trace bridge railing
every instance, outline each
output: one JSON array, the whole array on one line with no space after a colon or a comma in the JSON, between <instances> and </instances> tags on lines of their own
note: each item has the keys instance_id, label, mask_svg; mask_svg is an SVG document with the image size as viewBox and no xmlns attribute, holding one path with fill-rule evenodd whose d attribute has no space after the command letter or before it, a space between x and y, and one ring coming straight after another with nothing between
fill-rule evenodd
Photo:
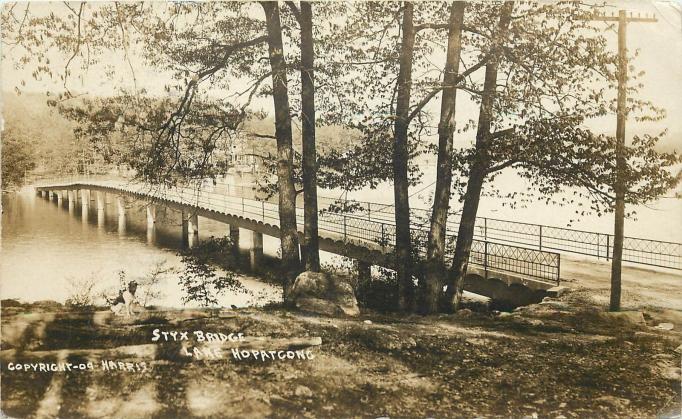
<instances>
[{"instance_id":1,"label":"bridge railing","mask_svg":"<svg viewBox=\"0 0 682 419\"><path fill-rule=\"evenodd\" d=\"M612 258L614 238L611 234L537 224L483 217L477 217L474 237L479 240L503 244L510 244L540 250L547 250L584 255L608 260ZM631 237L625 237L623 247L623 261L672 269L682 270L682 243ZM353 214L364 215L370 219L385 222L394 222L394 210L392 205L350 200L344 200L321 197L319 206L336 209L343 212L345 209ZM412 220L429 220L431 211L420 208L411 208ZM451 211L447 225L447 231L457 232L459 228L459 214Z\"/></svg>"}]
</instances>

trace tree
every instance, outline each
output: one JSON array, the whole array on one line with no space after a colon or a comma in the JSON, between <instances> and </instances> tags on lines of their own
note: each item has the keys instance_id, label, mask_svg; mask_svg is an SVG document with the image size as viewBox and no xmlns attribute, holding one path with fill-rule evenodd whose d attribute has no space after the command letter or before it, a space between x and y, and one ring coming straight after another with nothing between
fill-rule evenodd
<instances>
[{"instance_id":1,"label":"tree","mask_svg":"<svg viewBox=\"0 0 682 419\"><path fill-rule=\"evenodd\" d=\"M250 293L247 289L243 286L233 270L235 263L229 250L234 247L229 237L216 238L211 237L190 249L186 249L179 253L185 268L180 273L178 281L185 293L182 303L195 302L205 307L214 306L219 303L218 298L229 291L235 293Z\"/></svg>"},{"instance_id":2,"label":"tree","mask_svg":"<svg viewBox=\"0 0 682 419\"><path fill-rule=\"evenodd\" d=\"M272 70L272 93L275 111L275 135L277 140L278 178L280 233L282 255L282 265L284 272L284 298L287 303L288 288L292 283L300 268L300 263L298 243L298 234L296 222L296 193L293 174L293 159L291 118L289 106L288 87L281 26L279 14L279 5L275 2L261 2L266 18L266 25L268 37L268 51L270 63Z\"/></svg>"},{"instance_id":3,"label":"tree","mask_svg":"<svg viewBox=\"0 0 682 419\"><path fill-rule=\"evenodd\" d=\"M471 166L469 173L466 192L459 227L454 258L453 258L451 279L448 284L448 297L453 300L453 305L456 309L459 303L463 286L463 280L466 273L473 238L476 216L481 192L487 169L487 144L491 135L491 125L493 117L493 103L495 99L499 61L499 57L493 56L488 61L485 68L485 75L476 136L476 146L477 154ZM501 9L496 34L500 40L504 39L511 20L513 2L505 2Z\"/></svg>"},{"instance_id":4,"label":"tree","mask_svg":"<svg viewBox=\"0 0 682 419\"><path fill-rule=\"evenodd\" d=\"M403 2L402 31L402 41L400 46L399 69L397 82L396 111L394 127L393 152L393 173L396 233L395 242L395 263L397 272L399 307L403 310L409 309L410 305L414 303L414 289L412 275L412 259L409 194L408 165L408 132L411 88L412 80L412 64L416 34L413 22L413 13L414 5L410 2Z\"/></svg>"},{"instance_id":5,"label":"tree","mask_svg":"<svg viewBox=\"0 0 682 419\"><path fill-rule=\"evenodd\" d=\"M305 1L300 1L300 11L292 1L287 3L298 21L300 28L300 44L301 64L300 68L301 86L302 157L302 178L304 198L304 236L303 257L306 270L319 272L320 267L318 221L317 184L317 168L315 99L314 62L315 57L313 31L313 15L311 2Z\"/></svg>"},{"instance_id":6,"label":"tree","mask_svg":"<svg viewBox=\"0 0 682 419\"><path fill-rule=\"evenodd\" d=\"M449 24L446 61L443 75L440 117L438 128L438 149L436 181L432 214L428 239L425 278L425 294L423 298L423 312L432 313L439 309L439 302L446 277L445 261L446 229L451 191L452 173L453 135L456 121L455 116L455 109L459 67L462 45L462 36L464 15L466 2L456 2L451 5Z\"/></svg>"}]
</instances>

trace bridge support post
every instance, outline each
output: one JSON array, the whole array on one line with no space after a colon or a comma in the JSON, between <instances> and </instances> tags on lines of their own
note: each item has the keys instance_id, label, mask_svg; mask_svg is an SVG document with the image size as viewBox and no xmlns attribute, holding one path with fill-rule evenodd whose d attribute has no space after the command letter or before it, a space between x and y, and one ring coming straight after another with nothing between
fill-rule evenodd
<instances>
[{"instance_id":1,"label":"bridge support post","mask_svg":"<svg viewBox=\"0 0 682 419\"><path fill-rule=\"evenodd\" d=\"M156 242L156 230L154 225L152 223L151 227L149 224L146 232L147 238L147 243L150 244L155 244Z\"/></svg>"},{"instance_id":2,"label":"bridge support post","mask_svg":"<svg viewBox=\"0 0 682 419\"><path fill-rule=\"evenodd\" d=\"M358 283L359 284L371 281L371 264L367 262L359 260L356 260L355 263L357 271L357 275Z\"/></svg>"},{"instance_id":3,"label":"bridge support post","mask_svg":"<svg viewBox=\"0 0 682 419\"><path fill-rule=\"evenodd\" d=\"M199 233L198 217L196 213L190 215L188 219L189 225L188 224L189 232L194 238L197 238Z\"/></svg>"},{"instance_id":4,"label":"bridge support post","mask_svg":"<svg viewBox=\"0 0 682 419\"><path fill-rule=\"evenodd\" d=\"M105 203L106 199L105 196L105 192L100 191L96 191L96 198L97 208L98 212L104 212L105 210Z\"/></svg>"},{"instance_id":5,"label":"bridge support post","mask_svg":"<svg viewBox=\"0 0 682 419\"><path fill-rule=\"evenodd\" d=\"M117 196L117 211L119 218L124 217L125 217L126 213L125 202L124 198L121 196Z\"/></svg>"},{"instance_id":6,"label":"bridge support post","mask_svg":"<svg viewBox=\"0 0 682 419\"><path fill-rule=\"evenodd\" d=\"M82 209L84 212L88 210L89 204L89 195L90 191L86 189L83 189L79 192L81 192L81 203Z\"/></svg>"},{"instance_id":7,"label":"bridge support post","mask_svg":"<svg viewBox=\"0 0 682 419\"><path fill-rule=\"evenodd\" d=\"M183 247L189 245L189 237L188 239L189 234L188 217L187 213L183 210L181 213L182 236L182 243Z\"/></svg>"},{"instance_id":8,"label":"bridge support post","mask_svg":"<svg viewBox=\"0 0 682 419\"><path fill-rule=\"evenodd\" d=\"M251 234L252 241L251 246L249 253L250 259L250 267L251 271L256 271L261 263L263 258L263 234L258 232L252 231ZM238 243L235 243L236 247L238 248Z\"/></svg>"},{"instance_id":9,"label":"bridge support post","mask_svg":"<svg viewBox=\"0 0 682 419\"><path fill-rule=\"evenodd\" d=\"M56 192L57 198L57 203L60 208L63 203L63 192L64 191L60 190Z\"/></svg>"},{"instance_id":10,"label":"bridge support post","mask_svg":"<svg viewBox=\"0 0 682 419\"><path fill-rule=\"evenodd\" d=\"M73 190L68 190L67 194L68 200L68 206L69 214L73 214L75 209L75 200L74 196L75 194Z\"/></svg>"},{"instance_id":11,"label":"bridge support post","mask_svg":"<svg viewBox=\"0 0 682 419\"><path fill-rule=\"evenodd\" d=\"M239 227L233 225L229 225L229 232L230 238L232 242L232 247L231 251L236 260L239 258L239 250L240 232Z\"/></svg>"},{"instance_id":12,"label":"bridge support post","mask_svg":"<svg viewBox=\"0 0 682 419\"><path fill-rule=\"evenodd\" d=\"M152 205L153 204L148 204L146 208L147 218L147 223L148 227L153 227L155 223L156 219L156 206Z\"/></svg>"},{"instance_id":13,"label":"bridge support post","mask_svg":"<svg viewBox=\"0 0 682 419\"><path fill-rule=\"evenodd\" d=\"M126 212L125 201L123 196L118 195L116 199L118 218L118 229L119 235L124 235L126 232Z\"/></svg>"},{"instance_id":14,"label":"bridge support post","mask_svg":"<svg viewBox=\"0 0 682 419\"><path fill-rule=\"evenodd\" d=\"M182 225L182 242L183 246L187 246L191 247L198 243L198 217L195 212L193 215L192 213L184 210L183 209L181 213Z\"/></svg>"}]
</instances>

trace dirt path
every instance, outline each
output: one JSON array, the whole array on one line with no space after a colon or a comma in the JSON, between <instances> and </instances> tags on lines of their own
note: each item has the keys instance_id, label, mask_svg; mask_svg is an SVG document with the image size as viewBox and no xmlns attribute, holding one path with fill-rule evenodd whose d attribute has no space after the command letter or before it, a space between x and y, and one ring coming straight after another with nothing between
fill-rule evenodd
<instances>
[{"instance_id":1,"label":"dirt path","mask_svg":"<svg viewBox=\"0 0 682 419\"><path fill-rule=\"evenodd\" d=\"M632 310L648 308L655 308L682 311L682 271L658 269L626 264L623 268L622 275L622 308ZM594 303L608 307L610 286L611 264L604 261L592 261L571 259L562 254L561 267L562 284L572 288L588 288L592 293Z\"/></svg>"}]
</instances>

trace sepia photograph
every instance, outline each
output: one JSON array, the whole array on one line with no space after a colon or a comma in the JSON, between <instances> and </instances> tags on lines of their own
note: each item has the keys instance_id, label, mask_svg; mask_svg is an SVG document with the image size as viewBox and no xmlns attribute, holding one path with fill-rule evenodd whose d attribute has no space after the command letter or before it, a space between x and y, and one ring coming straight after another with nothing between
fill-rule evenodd
<instances>
[{"instance_id":1,"label":"sepia photograph","mask_svg":"<svg viewBox=\"0 0 682 419\"><path fill-rule=\"evenodd\" d=\"M451 1L229 1L158 0L154 1L3 1L0 5L0 209L0 418L682 418L682 4L679 0Z\"/></svg>"}]
</instances>

